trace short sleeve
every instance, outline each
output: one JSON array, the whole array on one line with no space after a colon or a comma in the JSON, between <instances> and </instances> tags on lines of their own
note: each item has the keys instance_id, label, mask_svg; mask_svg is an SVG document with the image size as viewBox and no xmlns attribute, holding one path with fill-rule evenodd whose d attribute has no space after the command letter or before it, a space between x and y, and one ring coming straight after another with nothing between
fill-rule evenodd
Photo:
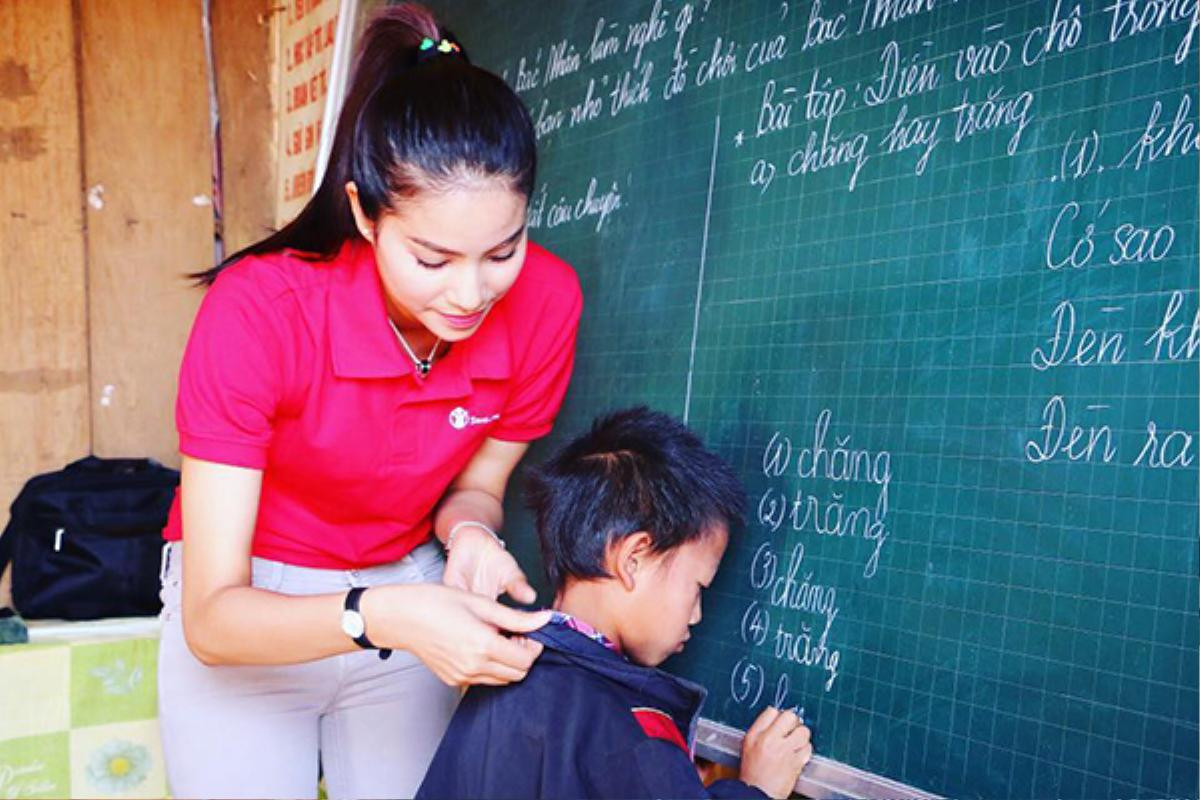
<instances>
[{"instance_id":1,"label":"short sleeve","mask_svg":"<svg viewBox=\"0 0 1200 800\"><path fill-rule=\"evenodd\" d=\"M516 383L497 426L490 435L500 440L524 442L531 441L549 433L563 401L571 376L574 363L576 336L582 308L582 296L572 274L569 288L548 298L545 313L536 316L542 321L530 337L535 344L521 365L515 379Z\"/></svg>"},{"instance_id":2,"label":"short sleeve","mask_svg":"<svg viewBox=\"0 0 1200 800\"><path fill-rule=\"evenodd\" d=\"M207 293L196 316L181 365L176 414L180 453L196 459L262 470L266 465L276 409L282 392L279 317L266 296L260 296L252 282L239 275L222 273Z\"/></svg>"}]
</instances>

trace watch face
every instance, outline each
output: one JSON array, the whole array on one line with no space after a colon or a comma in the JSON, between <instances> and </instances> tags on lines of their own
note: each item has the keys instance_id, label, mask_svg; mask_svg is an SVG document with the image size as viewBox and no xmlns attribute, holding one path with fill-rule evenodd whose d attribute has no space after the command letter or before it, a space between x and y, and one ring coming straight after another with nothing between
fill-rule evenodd
<instances>
[{"instance_id":1,"label":"watch face","mask_svg":"<svg viewBox=\"0 0 1200 800\"><path fill-rule=\"evenodd\" d=\"M342 615L341 626L343 631L352 638L357 638L363 635L365 629L365 625L362 617L359 612L350 610L344 610Z\"/></svg>"}]
</instances>

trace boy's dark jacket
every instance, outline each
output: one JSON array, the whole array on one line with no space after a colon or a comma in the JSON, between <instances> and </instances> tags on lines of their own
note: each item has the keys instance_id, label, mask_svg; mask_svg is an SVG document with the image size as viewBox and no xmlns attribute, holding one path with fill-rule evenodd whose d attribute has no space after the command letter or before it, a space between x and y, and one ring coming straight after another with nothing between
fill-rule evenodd
<instances>
[{"instance_id":1,"label":"boy's dark jacket","mask_svg":"<svg viewBox=\"0 0 1200 800\"><path fill-rule=\"evenodd\" d=\"M763 792L738 780L717 781L706 788L701 782L688 751L705 691L700 687L655 669L638 666L584 635L553 622L530 636L544 644L544 651L522 682L503 687L473 687L463 698L416 797L421 798L764 798Z\"/></svg>"}]
</instances>

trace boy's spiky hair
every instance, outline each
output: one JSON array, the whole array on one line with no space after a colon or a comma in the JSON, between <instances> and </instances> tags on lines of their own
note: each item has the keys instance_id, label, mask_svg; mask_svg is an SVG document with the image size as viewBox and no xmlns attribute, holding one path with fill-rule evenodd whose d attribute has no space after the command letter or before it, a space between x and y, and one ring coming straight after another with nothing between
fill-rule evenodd
<instances>
[{"instance_id":1,"label":"boy's spiky hair","mask_svg":"<svg viewBox=\"0 0 1200 800\"><path fill-rule=\"evenodd\" d=\"M605 555L608 544L642 530L652 536L654 552L665 552L706 535L721 525L732 528L742 520L746 498L740 482L730 466L708 449L688 427L672 416L639 406L601 417L593 423L591 430L565 445L541 466L530 470L524 496L536 515L543 562L551 585L557 594L569 578L591 579L607 577Z\"/></svg>"}]
</instances>

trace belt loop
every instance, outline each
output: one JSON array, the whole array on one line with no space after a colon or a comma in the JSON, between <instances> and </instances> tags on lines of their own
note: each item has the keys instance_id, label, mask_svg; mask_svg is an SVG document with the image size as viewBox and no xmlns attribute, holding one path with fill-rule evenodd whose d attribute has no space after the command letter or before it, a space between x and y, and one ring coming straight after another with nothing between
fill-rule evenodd
<instances>
[{"instance_id":1,"label":"belt loop","mask_svg":"<svg viewBox=\"0 0 1200 800\"><path fill-rule=\"evenodd\" d=\"M276 561L258 556L251 555L250 561L251 573L251 586L255 588L273 592L278 592L285 581L284 564Z\"/></svg>"},{"instance_id":2,"label":"belt loop","mask_svg":"<svg viewBox=\"0 0 1200 800\"><path fill-rule=\"evenodd\" d=\"M253 585L259 588L274 592L282 592L284 585L290 585L295 577L291 566L281 561L259 557L252 557L252 568L256 568L261 577L253 580Z\"/></svg>"}]
</instances>

